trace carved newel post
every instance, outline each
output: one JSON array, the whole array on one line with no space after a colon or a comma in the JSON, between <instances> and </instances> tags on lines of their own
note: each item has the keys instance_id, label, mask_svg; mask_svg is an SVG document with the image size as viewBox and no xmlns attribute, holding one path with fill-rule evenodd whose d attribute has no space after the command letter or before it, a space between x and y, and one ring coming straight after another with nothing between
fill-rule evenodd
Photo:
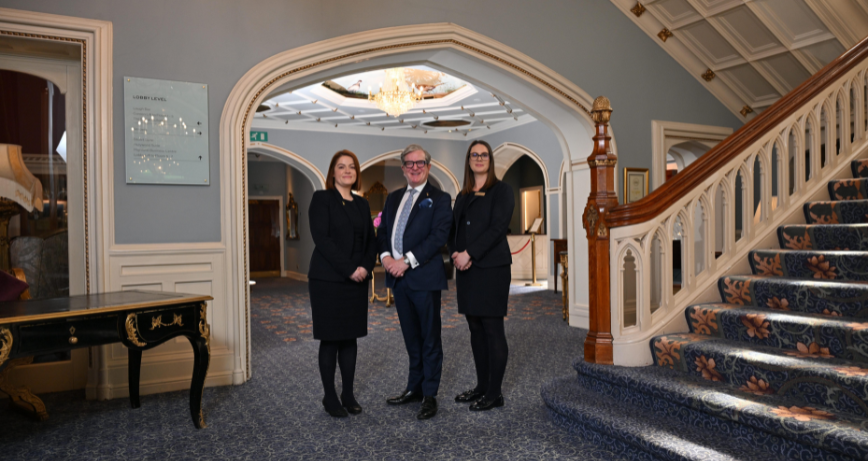
<instances>
[{"instance_id":1,"label":"carved newel post","mask_svg":"<svg viewBox=\"0 0 868 461\"><path fill-rule=\"evenodd\" d=\"M610 210L619 204L614 183L617 158L611 150L610 143L611 138L608 134L608 124L612 111L610 103L606 97L601 96L595 99L591 113L595 124L594 149L587 161L590 168L591 191L583 216L583 226L586 231L589 248L589 331L584 344L584 359L590 363L613 364L613 338L611 333L610 292L610 261L609 256L610 244L609 233L606 218Z\"/></svg>"}]
</instances>

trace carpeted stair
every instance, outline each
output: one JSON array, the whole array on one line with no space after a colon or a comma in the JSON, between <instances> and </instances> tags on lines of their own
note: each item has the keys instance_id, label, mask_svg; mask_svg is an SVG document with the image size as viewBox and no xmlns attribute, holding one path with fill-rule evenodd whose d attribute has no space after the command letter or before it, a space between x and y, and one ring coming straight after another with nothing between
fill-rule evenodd
<instances>
[{"instance_id":1,"label":"carpeted stair","mask_svg":"<svg viewBox=\"0 0 868 461\"><path fill-rule=\"evenodd\" d=\"M689 306L684 312L691 332L654 337L650 344L655 366L632 368L592 365L580 360L574 364L579 378L563 378L547 384L541 392L554 419L576 434L593 434L629 455L628 448L642 454L636 458L669 460L704 459L868 459L868 160L851 162L854 179L829 181L830 200L804 204L805 225L788 225L778 228L780 250L753 250L749 255L752 274L723 276L718 283L722 302Z\"/></svg>"}]
</instances>

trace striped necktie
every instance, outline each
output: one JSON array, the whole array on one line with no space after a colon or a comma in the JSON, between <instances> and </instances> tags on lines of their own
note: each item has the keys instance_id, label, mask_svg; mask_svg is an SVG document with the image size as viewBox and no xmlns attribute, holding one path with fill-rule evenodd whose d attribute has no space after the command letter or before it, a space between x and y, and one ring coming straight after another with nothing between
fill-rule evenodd
<instances>
[{"instance_id":1,"label":"striped necktie","mask_svg":"<svg viewBox=\"0 0 868 461\"><path fill-rule=\"evenodd\" d=\"M412 210L414 193L418 192L413 188L408 188L407 193L411 194L407 198L400 214L395 233L395 249L399 255L404 255L403 246L403 237L411 210Z\"/></svg>"}]
</instances>

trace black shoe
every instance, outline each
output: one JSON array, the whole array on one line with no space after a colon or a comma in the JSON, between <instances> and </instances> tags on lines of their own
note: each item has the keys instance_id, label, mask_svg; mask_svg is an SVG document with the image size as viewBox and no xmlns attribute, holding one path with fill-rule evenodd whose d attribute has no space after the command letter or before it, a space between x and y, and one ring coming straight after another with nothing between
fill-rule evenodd
<instances>
[{"instance_id":1,"label":"black shoe","mask_svg":"<svg viewBox=\"0 0 868 461\"><path fill-rule=\"evenodd\" d=\"M342 400L342 407L350 414L357 415L363 412L362 408L352 396L348 399L342 397L341 402Z\"/></svg>"},{"instance_id":2,"label":"black shoe","mask_svg":"<svg viewBox=\"0 0 868 461\"><path fill-rule=\"evenodd\" d=\"M393 397L387 399L387 403L391 405L400 405L412 402L422 401L423 399L421 392L416 392L405 390L401 395Z\"/></svg>"},{"instance_id":3,"label":"black shoe","mask_svg":"<svg viewBox=\"0 0 868 461\"><path fill-rule=\"evenodd\" d=\"M471 389L464 392L460 394L455 397L455 402L463 403L472 402L481 398L484 394L484 392L475 389Z\"/></svg>"},{"instance_id":4,"label":"black shoe","mask_svg":"<svg viewBox=\"0 0 868 461\"><path fill-rule=\"evenodd\" d=\"M437 402L435 397L425 396L422 402L421 408L416 417L419 420L425 420L429 419L433 417L437 414Z\"/></svg>"},{"instance_id":5,"label":"black shoe","mask_svg":"<svg viewBox=\"0 0 868 461\"><path fill-rule=\"evenodd\" d=\"M327 405L325 397L322 402L326 412L333 417L348 417L348 412L343 407L339 406L336 407Z\"/></svg>"},{"instance_id":6,"label":"black shoe","mask_svg":"<svg viewBox=\"0 0 868 461\"><path fill-rule=\"evenodd\" d=\"M484 411L489 410L496 407L500 407L504 406L504 399L502 395L495 398L483 398L474 403L469 407L470 411Z\"/></svg>"}]
</instances>

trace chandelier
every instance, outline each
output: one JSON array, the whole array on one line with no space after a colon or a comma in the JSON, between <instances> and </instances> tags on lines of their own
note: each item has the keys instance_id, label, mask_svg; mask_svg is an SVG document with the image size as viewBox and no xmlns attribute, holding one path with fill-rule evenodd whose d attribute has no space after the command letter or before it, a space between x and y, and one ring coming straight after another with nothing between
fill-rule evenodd
<instances>
[{"instance_id":1,"label":"chandelier","mask_svg":"<svg viewBox=\"0 0 868 461\"><path fill-rule=\"evenodd\" d=\"M414 83L408 87L403 68L393 68L385 71L386 75L384 82L380 86L380 91L375 95L371 94L371 90L369 86L369 100L375 102L378 108L390 115L396 117L408 111L414 107L417 101L422 100L423 97L421 88L416 88Z\"/></svg>"}]
</instances>

